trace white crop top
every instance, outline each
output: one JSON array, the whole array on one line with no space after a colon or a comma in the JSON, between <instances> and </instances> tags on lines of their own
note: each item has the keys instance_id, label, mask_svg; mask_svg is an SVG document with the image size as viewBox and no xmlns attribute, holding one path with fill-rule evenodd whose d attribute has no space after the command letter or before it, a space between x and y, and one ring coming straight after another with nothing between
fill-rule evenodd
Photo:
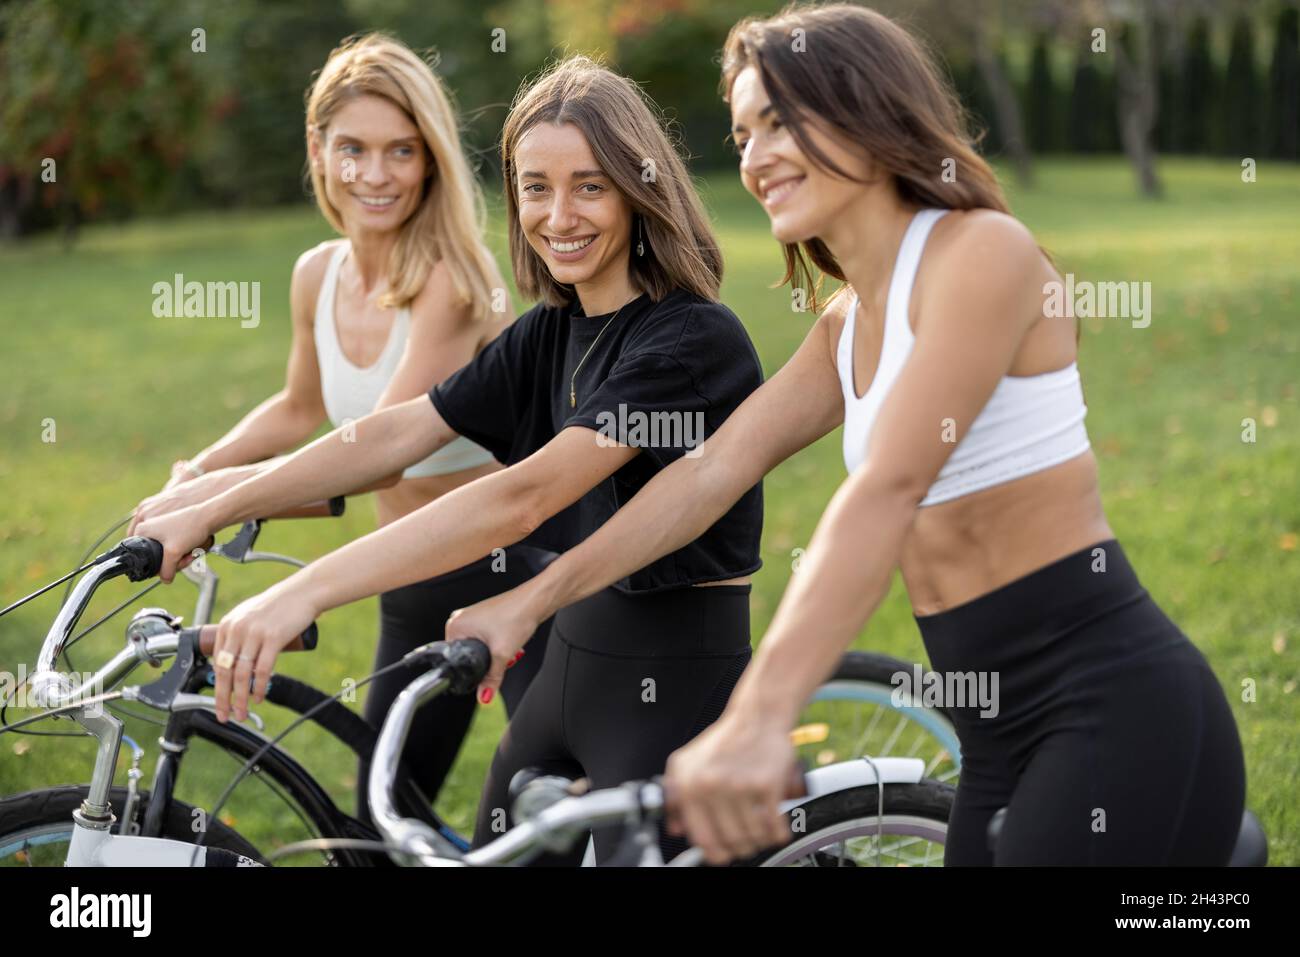
<instances>
[{"instance_id":1,"label":"white crop top","mask_svg":"<svg viewBox=\"0 0 1300 957\"><path fill-rule=\"evenodd\" d=\"M314 334L324 405L330 422L337 428L346 420L354 421L371 413L397 368L407 341L410 319L410 309L402 308L395 316L387 344L376 361L368 367L360 369L346 358L338 342L335 321L335 293L340 267L351 246L345 241L339 244L330 261L320 289L314 321ZM425 477L456 472L494 461L490 452L465 437L459 436L442 448L404 471L403 478Z\"/></svg>"},{"instance_id":2,"label":"white crop top","mask_svg":"<svg viewBox=\"0 0 1300 957\"><path fill-rule=\"evenodd\" d=\"M920 506L940 504L1053 466L1082 454L1091 447L1084 424L1086 411L1076 362L1069 366L1035 376L1021 377L1004 376L966 434L960 439ZM912 349L913 337L908 318L911 292L929 230L947 209L921 209L909 224L898 252L887 297L883 339L878 367L865 394L859 399L854 392L853 351L857 297L848 312L837 348L837 366L845 403L843 446L845 464L850 473L863 461L875 419Z\"/></svg>"}]
</instances>

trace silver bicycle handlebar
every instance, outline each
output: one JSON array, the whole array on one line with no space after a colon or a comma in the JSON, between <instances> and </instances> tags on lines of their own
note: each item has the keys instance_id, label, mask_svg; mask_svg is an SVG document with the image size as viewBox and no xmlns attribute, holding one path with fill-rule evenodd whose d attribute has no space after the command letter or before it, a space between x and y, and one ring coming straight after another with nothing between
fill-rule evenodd
<instances>
[{"instance_id":1,"label":"silver bicycle handlebar","mask_svg":"<svg viewBox=\"0 0 1300 957\"><path fill-rule=\"evenodd\" d=\"M423 704L446 688L449 683L441 668L434 668L407 685L394 701L384 722L373 754L367 794L372 821L387 841L404 849L405 855L423 862L428 858L449 864L447 856L460 853L448 840L420 820L403 817L396 808L393 792L399 762L415 711Z\"/></svg>"},{"instance_id":2,"label":"silver bicycle handlebar","mask_svg":"<svg viewBox=\"0 0 1300 957\"><path fill-rule=\"evenodd\" d=\"M92 567L75 585L70 595L60 608L43 643L34 672L28 680L32 700L39 706L54 709L72 703L91 691L113 684L140 662L149 662L149 654L167 655L176 653L177 635L163 635L132 643L89 679L76 685L67 675L55 671L54 666L97 587L105 580L127 570L126 560L120 556L113 556ZM191 563L179 571L200 589L194 625L206 624L214 601L218 577L210 567ZM241 564L270 561L302 568L306 563L288 556L244 548L232 560ZM211 554L224 555L224 545L215 545Z\"/></svg>"},{"instance_id":3,"label":"silver bicycle handlebar","mask_svg":"<svg viewBox=\"0 0 1300 957\"><path fill-rule=\"evenodd\" d=\"M54 664L63 649L94 591L102 581L121 572L125 563L120 557L112 557L93 567L77 583L69 598L60 609L43 643L34 672L28 680L32 697L38 706L52 709L62 707L82 697L88 689L101 689L117 680L143 659L140 655L174 653L177 646L177 635L162 635L145 641L124 649L89 679L76 685L68 676L54 670Z\"/></svg>"},{"instance_id":4,"label":"silver bicycle handlebar","mask_svg":"<svg viewBox=\"0 0 1300 957\"><path fill-rule=\"evenodd\" d=\"M399 760L416 710L430 699L445 690L449 682L441 667L436 667L408 684L393 702L381 730L372 761L367 794L372 821L386 842L402 849L392 855L399 863L433 867L458 866L489 866L509 863L548 843L552 836L563 833L577 833L594 826L625 821L645 814L661 814L664 804L663 788L657 783L647 782L595 791L584 795L563 798L482 848L464 853L419 819L403 817L397 810L393 792ZM674 859L669 866L693 866L699 863L703 854L693 848Z\"/></svg>"}]
</instances>

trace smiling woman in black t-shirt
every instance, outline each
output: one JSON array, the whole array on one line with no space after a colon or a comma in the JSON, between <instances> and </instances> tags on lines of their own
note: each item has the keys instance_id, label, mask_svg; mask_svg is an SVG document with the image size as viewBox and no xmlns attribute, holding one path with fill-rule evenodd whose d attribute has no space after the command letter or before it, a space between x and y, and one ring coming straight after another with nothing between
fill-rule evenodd
<instances>
[{"instance_id":1,"label":"smiling woman in black t-shirt","mask_svg":"<svg viewBox=\"0 0 1300 957\"><path fill-rule=\"evenodd\" d=\"M322 558L231 611L221 621L215 648L217 718L247 716L250 677L259 702L279 652L325 610L456 569L525 537L562 552L594 532L663 468L699 447L763 380L757 355L739 319L716 299L723 266L717 245L684 164L634 83L578 56L557 65L520 93L503 130L502 155L513 267L521 295L542 300L463 368L424 397L387 408L314 442L276 466L197 506L160 516L147 531L165 545L161 577L170 582L180 561L218 529L249 518L357 489L394 474L462 434L481 444L508 466ZM485 843L505 828L508 782L518 769L534 766L590 778L595 788L660 773L669 754L717 718L750 656L748 577L760 566L761 487L755 484L697 539L556 615L542 667L514 714L492 764L479 812L475 842ZM487 704L520 648L489 641L494 663L479 696ZM597 834L597 858L606 860L612 848Z\"/></svg>"}]
</instances>

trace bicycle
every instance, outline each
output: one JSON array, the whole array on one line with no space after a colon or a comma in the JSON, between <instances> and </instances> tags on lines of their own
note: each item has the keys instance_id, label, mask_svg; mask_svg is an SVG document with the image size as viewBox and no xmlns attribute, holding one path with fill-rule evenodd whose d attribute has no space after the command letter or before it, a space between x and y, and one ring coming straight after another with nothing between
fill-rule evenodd
<instances>
[{"instance_id":1,"label":"bicycle","mask_svg":"<svg viewBox=\"0 0 1300 957\"><path fill-rule=\"evenodd\" d=\"M335 865L373 866L388 862L380 834L339 811L309 774L273 740L239 724L219 724L212 715L212 700L197 692L212 679L202 643L215 637L215 626L179 628L179 621L162 609L142 609L127 628L126 647L89 679L75 686L52 669L97 586L121 574L136 582L156 574L162 547L150 540L128 539L93 562L56 616L29 682L39 701L75 719L100 742L90 786L49 788L0 800L0 859L34 866L36 852L51 853L50 862L105 864L138 863L209 866L268 862L268 858L235 830L214 817L198 830L192 826L197 809L172 798L179 762L189 736L207 737L244 759L245 768L269 774L317 812L321 834L309 843ZM921 785L922 760L884 757L830 766L816 771L835 804L809 804L797 818L819 827L833 815L835 825L861 820L861 796L877 795L872 813L910 793L905 786ZM122 735L122 721L98 707L112 700L136 701L169 714L153 790L140 792L138 756L125 789L111 786ZM334 699L299 682L276 675L267 698L299 712L299 717L279 738L310 717L358 751L380 745L369 725ZM438 818L393 754L400 753L400 741L392 754L380 751L390 789L390 805L421 826L421 833L437 835L444 852L464 855L469 844ZM140 663L159 665L165 657L175 658L169 671L153 683L85 697L87 690L113 687ZM923 784L935 818L930 835L942 836L953 789L934 781ZM291 648L314 646L314 627ZM48 717L51 710L0 730L9 730ZM841 859L861 850L846 843L840 850ZM924 857L932 863L943 856L931 849ZM121 819L111 814L114 804L123 809ZM877 825L877 840L889 832ZM878 776L885 788L873 786Z\"/></svg>"},{"instance_id":2,"label":"bicycle","mask_svg":"<svg viewBox=\"0 0 1300 957\"><path fill-rule=\"evenodd\" d=\"M111 787L112 804L121 810L124 833L157 838L167 836L194 840L199 809L174 797L182 761L196 741L210 744L242 765L265 748L267 741L260 718L250 714L250 725L216 722L210 700L197 693L216 682L207 661L197 657L178 694L185 695L166 713L159 742L160 752L149 789L141 788L143 750L117 729L117 738L126 740L133 752L125 787ZM44 789L0 799L0 864L58 862L66 855L61 846L71 838L72 813L88 796L93 786L75 785ZM324 787L288 752L276 746L261 755L250 777L265 784L289 808L289 817L314 836L365 841L378 838L373 829L339 809ZM266 700L311 721L359 758L372 755L377 733L361 716L309 684L279 673L270 682ZM180 622L163 609L138 611L127 629L126 650L99 670L89 684L110 688L141 663L156 665L175 651L165 645L157 654L140 656L149 638L174 629ZM217 554L236 562L279 561L301 568L302 561L252 550L265 519L245 523L229 542L210 549L204 559ZM128 568L106 561L81 580L63 608L77 610L65 626L57 647L65 650L76 622L100 583L128 572ZM191 563L181 573L199 585L195 628L207 623L219 579L213 566L206 564ZM401 792L411 811L468 846L431 808L427 799L408 775L402 774ZM233 834L219 819L207 822L218 845L254 859L263 859L252 842ZM324 863L333 866L387 866L384 857L345 848L324 856ZM342 499L273 516L280 518L343 514ZM32 829L22 841L12 835ZM40 732L75 735L79 732Z\"/></svg>"},{"instance_id":3,"label":"bicycle","mask_svg":"<svg viewBox=\"0 0 1300 957\"><path fill-rule=\"evenodd\" d=\"M609 863L640 866L663 866L656 829L665 803L659 781L637 782L583 794L584 783L526 770L517 774L510 787L515 826L484 847L467 852L453 846L423 822L402 815L393 788L398 758L417 708L442 692L471 693L490 666L490 651L475 638L453 643L434 642L412 653L425 659L431 669L410 683L392 704L382 728L368 786L368 799L377 825L396 863L421 866L522 864L544 850L565 851L594 825L621 823L626 836ZM740 866L859 866L864 858L878 865L887 853L909 867L939 864L955 789L945 783L919 778L923 763L917 758L867 758L822 766L802 774L803 796L782 803L793 836L790 842L736 863ZM667 866L692 866L701 862L699 850L689 849Z\"/></svg>"}]
</instances>

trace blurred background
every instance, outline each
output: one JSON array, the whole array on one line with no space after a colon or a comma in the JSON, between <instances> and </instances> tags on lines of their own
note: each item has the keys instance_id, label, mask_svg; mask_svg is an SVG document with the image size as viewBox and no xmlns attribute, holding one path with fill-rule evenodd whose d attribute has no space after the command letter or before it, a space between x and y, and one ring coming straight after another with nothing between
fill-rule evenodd
<instances>
[{"instance_id":1,"label":"blurred background","mask_svg":"<svg viewBox=\"0 0 1300 957\"><path fill-rule=\"evenodd\" d=\"M760 0L321 0L231 0L218 4L189 0L9 0L0 11L0 238L145 213L296 202L302 198L303 90L340 38L360 30L389 29L416 48L431 48L466 117L467 142L491 177L498 131L520 79L564 51L598 54L635 79L673 116L699 171L728 166L715 56L730 25L744 15L774 12L782 4ZM1145 192L1159 191L1157 155L1297 159L1297 9L1293 2L1255 0L885 0L874 7L902 19L939 49L984 138L985 153L1006 158L1021 181L1031 182L1036 157L1126 153ZM44 189L27 173L48 158L70 173ZM493 29L504 30L504 50L490 50ZM194 29L204 30L202 56L193 50ZM1097 51L1096 28L1108 34Z\"/></svg>"},{"instance_id":2,"label":"blurred background","mask_svg":"<svg viewBox=\"0 0 1300 957\"><path fill-rule=\"evenodd\" d=\"M333 47L349 33L381 28L432 54L463 115L466 143L489 191L489 243L509 272L494 146L520 81L567 51L597 54L644 85L680 135L727 258L723 300L745 321L769 376L793 353L813 318L793 311L765 214L740 186L718 85L718 49L737 18L779 9L764 0L178 0L0 0L0 607L68 572L101 533L165 483L172 462L202 449L283 384L290 339L288 280L298 254L333 235L304 188L303 93ZM1270 835L1272 863L1300 864L1300 807L1293 784L1300 757L1300 588L1300 305L1299 12L1292 0L915 0L874 4L929 40L949 69L1019 216L1066 271L1082 280L1151 282L1151 326L1098 318L1083 321L1080 363L1108 518L1150 592L1208 656L1234 708L1246 751L1250 805ZM762 559L751 604L757 643L826 504L843 477L838 431L781 466L767 479ZM328 612L318 653L283 657L279 668L329 691L367 675L379 627L373 598ZM93 742L0 734L0 794L89 779ZM261 283L261 324L247 329L236 319L154 317L152 285L179 273L192 280ZM76 668L93 668L119 647L132 610L154 604L188 616L197 594L184 580L143 595L123 580L103 589L82 621L114 615L78 643ZM375 528L368 495L338 520L270 523L258 546L311 560ZM497 702L482 711L438 808L465 829L505 716ZM60 588L0 619L0 673L31 666L63 593ZM300 838L293 817L252 783L221 815L262 848ZM855 646L922 662L926 655L898 582ZM340 748L308 726L285 739L345 810L351 810L355 768ZM218 752L186 765L178 797L207 807L234 770ZM284 576L276 567L223 565L217 615ZM152 753L157 731L131 716L127 730ZM288 722L268 706L262 714L272 732Z\"/></svg>"}]
</instances>

